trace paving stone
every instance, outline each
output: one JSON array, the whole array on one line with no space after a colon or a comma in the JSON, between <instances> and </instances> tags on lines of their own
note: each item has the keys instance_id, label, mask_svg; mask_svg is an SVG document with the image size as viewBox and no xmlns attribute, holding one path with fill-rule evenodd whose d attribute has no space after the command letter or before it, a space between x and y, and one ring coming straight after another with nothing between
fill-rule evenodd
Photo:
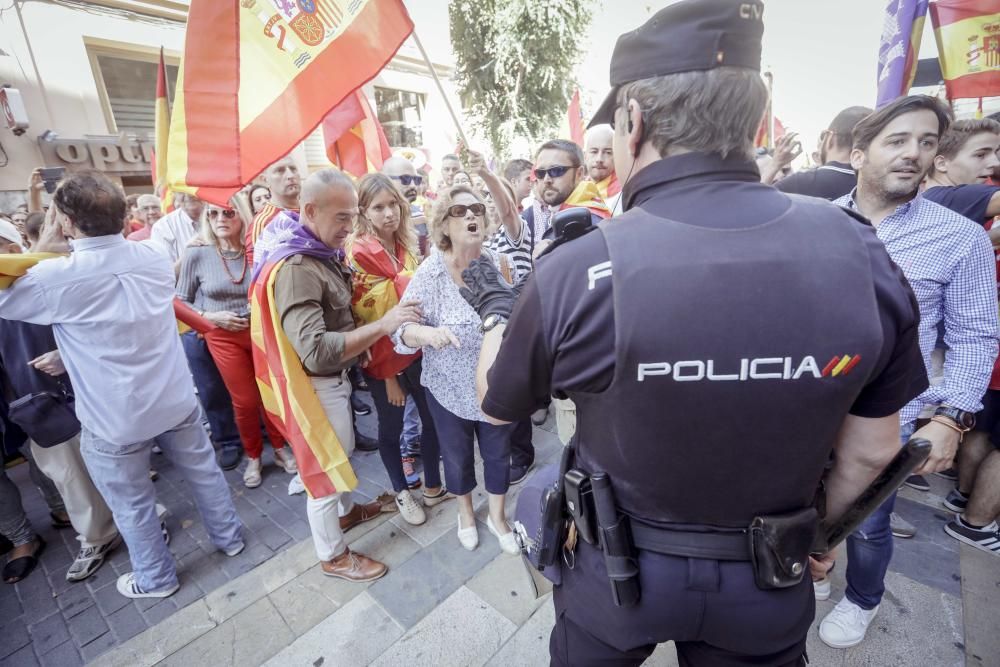
<instances>
[{"instance_id":1,"label":"paving stone","mask_svg":"<svg viewBox=\"0 0 1000 667\"><path fill-rule=\"evenodd\" d=\"M210 618L208 608L203 599L199 600L170 616L153 630L141 633L97 660L92 667L149 667L184 647L217 626L216 622ZM87 659L86 652L90 645L83 650Z\"/></svg>"},{"instance_id":2,"label":"paving stone","mask_svg":"<svg viewBox=\"0 0 1000 667\"><path fill-rule=\"evenodd\" d=\"M64 620L58 612L36 623L28 626L28 631L32 639L33 647L38 654L43 654L53 649L64 642L69 640L70 636Z\"/></svg>"},{"instance_id":3,"label":"paving stone","mask_svg":"<svg viewBox=\"0 0 1000 667\"><path fill-rule=\"evenodd\" d=\"M42 554L39 560L45 571L49 573L53 573L68 567L73 562L74 556L60 543L51 543Z\"/></svg>"},{"instance_id":4,"label":"paving stone","mask_svg":"<svg viewBox=\"0 0 1000 667\"><path fill-rule=\"evenodd\" d=\"M122 598L126 600L127 605L107 616L106 621L114 635L118 643L124 642L139 634L141 632L147 629L148 624L143 616L135 606L131 604L129 600Z\"/></svg>"},{"instance_id":5,"label":"paving stone","mask_svg":"<svg viewBox=\"0 0 1000 667\"><path fill-rule=\"evenodd\" d=\"M333 614L318 624L266 663L266 667L285 667L289 665L367 665L403 635L403 629L366 593L361 593ZM413 660L407 660L405 664L410 664Z\"/></svg>"},{"instance_id":6,"label":"paving stone","mask_svg":"<svg viewBox=\"0 0 1000 667\"><path fill-rule=\"evenodd\" d=\"M31 643L32 639L22 618L12 618L3 620L7 621L0 628L0 662L6 656Z\"/></svg>"},{"instance_id":7,"label":"paving stone","mask_svg":"<svg viewBox=\"0 0 1000 667\"><path fill-rule=\"evenodd\" d=\"M51 587L52 592L57 596L64 592L74 585L74 582L70 582L66 580L66 574L70 566L51 572L48 577L48 581Z\"/></svg>"},{"instance_id":8,"label":"paving stone","mask_svg":"<svg viewBox=\"0 0 1000 667\"><path fill-rule=\"evenodd\" d=\"M44 573L38 570L32 575L14 585L23 609L22 618L25 624L31 624L46 617L59 609L54 594Z\"/></svg>"},{"instance_id":9,"label":"paving stone","mask_svg":"<svg viewBox=\"0 0 1000 667\"><path fill-rule=\"evenodd\" d=\"M461 577L463 583L474 576L494 559L501 552L498 541L490 532L483 521L476 521L480 540L478 547L471 552L463 548L454 534L446 535L431 544L426 550L438 556L446 566Z\"/></svg>"},{"instance_id":10,"label":"paving stone","mask_svg":"<svg viewBox=\"0 0 1000 667\"><path fill-rule=\"evenodd\" d=\"M963 593L962 598L967 664L971 667L985 667L997 661L1000 651L1000 635L997 631L997 611L1000 607L1000 566L995 556L985 552L963 544L960 552Z\"/></svg>"},{"instance_id":11,"label":"paving stone","mask_svg":"<svg viewBox=\"0 0 1000 667\"><path fill-rule=\"evenodd\" d=\"M34 667L40 664L37 659L31 645L27 645L12 653L2 660L3 667Z\"/></svg>"},{"instance_id":12,"label":"paving stone","mask_svg":"<svg viewBox=\"0 0 1000 667\"><path fill-rule=\"evenodd\" d=\"M85 662L89 663L104 654L110 651L115 645L115 641L114 636L111 632L107 632L79 650Z\"/></svg>"},{"instance_id":13,"label":"paving stone","mask_svg":"<svg viewBox=\"0 0 1000 667\"><path fill-rule=\"evenodd\" d=\"M403 637L372 663L372 667L392 667L411 661L414 655L418 655L421 664L440 665L447 664L472 666L484 664L517 629L516 625L467 588L463 586L406 633Z\"/></svg>"},{"instance_id":14,"label":"paving stone","mask_svg":"<svg viewBox=\"0 0 1000 667\"><path fill-rule=\"evenodd\" d=\"M117 576L112 568L105 563L102 567L85 580L77 585L85 586L90 590L92 594L99 590L115 583L117 579Z\"/></svg>"},{"instance_id":15,"label":"paving stone","mask_svg":"<svg viewBox=\"0 0 1000 667\"><path fill-rule=\"evenodd\" d=\"M302 575L268 596L294 634L299 637L338 609L339 604L324 594L323 587L308 581Z\"/></svg>"},{"instance_id":16,"label":"paving stone","mask_svg":"<svg viewBox=\"0 0 1000 667\"><path fill-rule=\"evenodd\" d=\"M186 531L178 529L172 529L172 537L170 545L170 549L175 558L179 559L195 551L200 549L199 543L192 538Z\"/></svg>"},{"instance_id":17,"label":"paving stone","mask_svg":"<svg viewBox=\"0 0 1000 667\"><path fill-rule=\"evenodd\" d=\"M197 582L200 589L206 592L210 592L227 583L230 579L226 574L213 560L213 555L198 550L179 560L178 565L178 572L182 577L186 574L191 581Z\"/></svg>"},{"instance_id":18,"label":"paving stone","mask_svg":"<svg viewBox=\"0 0 1000 667\"><path fill-rule=\"evenodd\" d=\"M953 517L953 513L940 507L935 508L903 499L898 499L895 510L917 528L917 535L901 546L897 539L891 566L892 570L921 583L956 597L961 596L959 542L945 533L942 527Z\"/></svg>"},{"instance_id":19,"label":"paving stone","mask_svg":"<svg viewBox=\"0 0 1000 667\"><path fill-rule=\"evenodd\" d=\"M457 503L453 500L449 500L432 507L425 507L425 512L427 519L424 524L414 526L407 523L398 513L392 515L391 521L422 546L426 547L446 534L454 535L457 528Z\"/></svg>"},{"instance_id":20,"label":"paving stone","mask_svg":"<svg viewBox=\"0 0 1000 667\"><path fill-rule=\"evenodd\" d=\"M195 601L204 597L205 593L192 578L188 574L180 575L180 589L173 595L170 598L175 608L180 609Z\"/></svg>"},{"instance_id":21,"label":"paving stone","mask_svg":"<svg viewBox=\"0 0 1000 667\"><path fill-rule=\"evenodd\" d=\"M164 598L158 604L140 611L149 628L155 626L177 611L177 607L172 598Z\"/></svg>"},{"instance_id":22,"label":"paving stone","mask_svg":"<svg viewBox=\"0 0 1000 667\"><path fill-rule=\"evenodd\" d=\"M56 596L56 601L64 616L68 619L80 613L94 605L94 599L89 589L83 583L79 583Z\"/></svg>"},{"instance_id":23,"label":"paving stone","mask_svg":"<svg viewBox=\"0 0 1000 667\"><path fill-rule=\"evenodd\" d=\"M541 605L534 613L490 659L487 664L493 667L507 667L514 665L521 667L544 667L549 665L549 638L555 622L554 609L550 595L544 597Z\"/></svg>"},{"instance_id":24,"label":"paving stone","mask_svg":"<svg viewBox=\"0 0 1000 667\"><path fill-rule=\"evenodd\" d=\"M524 559L501 554L467 582L466 586L500 612L517 626L523 625L542 603L542 599L536 599L535 587Z\"/></svg>"},{"instance_id":25,"label":"paving stone","mask_svg":"<svg viewBox=\"0 0 1000 667\"><path fill-rule=\"evenodd\" d=\"M291 541L291 537L283 530L276 525L270 524L256 531L257 535L267 547L273 551L276 551Z\"/></svg>"},{"instance_id":26,"label":"paving stone","mask_svg":"<svg viewBox=\"0 0 1000 667\"><path fill-rule=\"evenodd\" d=\"M107 632L109 628L97 606L92 606L74 617L67 620L68 629L77 646L82 647L88 644Z\"/></svg>"},{"instance_id":27,"label":"paving stone","mask_svg":"<svg viewBox=\"0 0 1000 667\"><path fill-rule=\"evenodd\" d=\"M0 619L4 619L15 618L21 616L23 612L22 606L15 591L10 588L6 588L0 596Z\"/></svg>"},{"instance_id":28,"label":"paving stone","mask_svg":"<svg viewBox=\"0 0 1000 667\"><path fill-rule=\"evenodd\" d=\"M232 618L198 638L170 656L162 663L164 667L189 667L196 664L217 665L257 665L279 652L294 640L294 635L285 623L281 615L268 598L262 598Z\"/></svg>"},{"instance_id":29,"label":"paving stone","mask_svg":"<svg viewBox=\"0 0 1000 667\"><path fill-rule=\"evenodd\" d=\"M101 613L107 616L116 612L130 603L130 600L118 592L116 586L112 584L96 591L93 595L94 600Z\"/></svg>"},{"instance_id":30,"label":"paving stone","mask_svg":"<svg viewBox=\"0 0 1000 667\"><path fill-rule=\"evenodd\" d=\"M40 656L40 662L43 667L76 667L84 665L79 652L72 642L66 642L51 651Z\"/></svg>"},{"instance_id":31,"label":"paving stone","mask_svg":"<svg viewBox=\"0 0 1000 667\"><path fill-rule=\"evenodd\" d=\"M302 520L296 520L288 524L283 525L282 527L292 538L296 542L311 538L311 530L307 522Z\"/></svg>"}]
</instances>

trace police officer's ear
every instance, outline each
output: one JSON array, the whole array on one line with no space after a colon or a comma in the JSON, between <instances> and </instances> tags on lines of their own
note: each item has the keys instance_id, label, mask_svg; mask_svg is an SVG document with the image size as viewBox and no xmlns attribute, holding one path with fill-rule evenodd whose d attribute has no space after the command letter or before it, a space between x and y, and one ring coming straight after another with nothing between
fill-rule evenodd
<instances>
[{"instance_id":1,"label":"police officer's ear","mask_svg":"<svg viewBox=\"0 0 1000 667\"><path fill-rule=\"evenodd\" d=\"M644 123L640 105L634 98L630 98L627 103L627 122L626 126L627 142L629 154L633 157L638 158L644 138Z\"/></svg>"}]
</instances>

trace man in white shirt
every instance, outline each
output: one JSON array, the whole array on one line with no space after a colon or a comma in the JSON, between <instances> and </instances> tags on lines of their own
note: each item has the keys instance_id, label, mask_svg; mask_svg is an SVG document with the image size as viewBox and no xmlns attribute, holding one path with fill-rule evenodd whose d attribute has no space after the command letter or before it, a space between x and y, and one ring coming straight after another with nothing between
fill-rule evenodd
<instances>
[{"instance_id":1,"label":"man in white shirt","mask_svg":"<svg viewBox=\"0 0 1000 667\"><path fill-rule=\"evenodd\" d=\"M204 202L193 195L178 193L175 197L177 208L170 213L162 217L152 229L150 239L157 247L169 256L176 272L179 267L180 260L187 245L199 232L202 212L204 208Z\"/></svg>"},{"instance_id":2,"label":"man in white shirt","mask_svg":"<svg viewBox=\"0 0 1000 667\"><path fill-rule=\"evenodd\" d=\"M76 391L76 412L82 426L81 451L93 481L108 504L129 550L133 571L118 578L117 591L129 598L166 597L179 590L175 561L162 538L155 506L155 490L148 474L151 449L157 444L185 478L214 546L233 557L244 549L241 525L200 416L173 315L174 277L169 261L147 244L127 242L120 232L126 209L124 194L102 175L76 174L63 181L53 198L57 213L43 226L37 250L43 251L61 234L71 238L71 256L39 262L0 295L0 317L51 326L66 369Z\"/></svg>"}]
</instances>

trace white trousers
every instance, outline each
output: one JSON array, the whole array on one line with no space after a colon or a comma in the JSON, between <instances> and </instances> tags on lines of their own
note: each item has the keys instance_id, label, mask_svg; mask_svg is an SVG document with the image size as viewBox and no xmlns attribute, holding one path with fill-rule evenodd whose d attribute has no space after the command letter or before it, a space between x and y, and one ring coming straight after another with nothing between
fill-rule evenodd
<instances>
[{"instance_id":1,"label":"white trousers","mask_svg":"<svg viewBox=\"0 0 1000 667\"><path fill-rule=\"evenodd\" d=\"M307 514L317 556L320 561L328 561L342 554L346 548L346 541L340 526L340 517L350 513L354 504L350 492L341 492L317 499L307 498ZM334 377L310 377L314 389L331 425L347 456L351 456L355 446L353 416L350 401L352 387L345 373Z\"/></svg>"}]
</instances>

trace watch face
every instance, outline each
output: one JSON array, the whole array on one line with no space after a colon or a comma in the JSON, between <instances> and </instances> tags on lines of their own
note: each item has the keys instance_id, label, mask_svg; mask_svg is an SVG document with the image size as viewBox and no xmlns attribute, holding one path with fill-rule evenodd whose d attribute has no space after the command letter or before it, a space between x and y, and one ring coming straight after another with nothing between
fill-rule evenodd
<instances>
[{"instance_id":1,"label":"watch face","mask_svg":"<svg viewBox=\"0 0 1000 667\"><path fill-rule=\"evenodd\" d=\"M963 412L965 411L959 413L959 420L962 425L966 428L971 430L975 425L976 420L974 414L970 412Z\"/></svg>"}]
</instances>

